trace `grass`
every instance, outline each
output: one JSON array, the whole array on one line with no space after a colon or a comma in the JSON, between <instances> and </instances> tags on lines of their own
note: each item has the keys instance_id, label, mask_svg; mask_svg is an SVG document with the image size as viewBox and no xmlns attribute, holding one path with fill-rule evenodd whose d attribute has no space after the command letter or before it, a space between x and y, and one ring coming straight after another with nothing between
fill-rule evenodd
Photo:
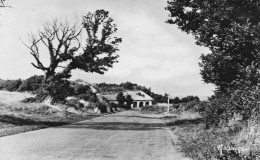
<instances>
[{"instance_id":1,"label":"grass","mask_svg":"<svg viewBox=\"0 0 260 160\"><path fill-rule=\"evenodd\" d=\"M178 136L178 142L173 145L178 145L178 146L184 154L192 159L197 160L255 160L260 159L260 118L253 117L248 121L242 121L239 117L235 117L229 121L226 125L220 125L220 127L213 127L209 129L205 129L205 125L203 119L197 111L199 106L195 103L193 104L189 103L187 104L182 104L175 110L173 105L170 109L170 113L178 114L175 116L165 116L162 118L173 133ZM158 105L156 106L151 106L142 108L142 113L149 113L160 114L166 111L166 105Z\"/></svg>"},{"instance_id":2,"label":"grass","mask_svg":"<svg viewBox=\"0 0 260 160\"><path fill-rule=\"evenodd\" d=\"M2 90L0 93L0 137L19 133L34 130L50 127L53 127L63 125L97 117L97 116L84 115L80 115L69 113L64 111L62 112L43 104L37 103L24 103L20 102L23 98L31 96L27 93L4 92Z\"/></svg>"},{"instance_id":3,"label":"grass","mask_svg":"<svg viewBox=\"0 0 260 160\"><path fill-rule=\"evenodd\" d=\"M141 112L145 114L161 114L167 112L168 106L167 104L155 104L157 105L145 106L141 108ZM173 113L175 110L171 105L170 108L170 113Z\"/></svg>"},{"instance_id":4,"label":"grass","mask_svg":"<svg viewBox=\"0 0 260 160\"><path fill-rule=\"evenodd\" d=\"M201 117L197 117L196 113L192 116L192 112L185 111L188 115L183 114L177 118L173 119L164 119L174 134L178 135L179 139L179 144L183 153L188 157L197 160L256 160L260 155L259 153L260 149L259 140L260 136L260 127L258 123L254 121L250 121L246 124L240 124L240 129L233 129L238 125L234 123L226 127L213 128L206 130L203 121Z\"/></svg>"}]
</instances>

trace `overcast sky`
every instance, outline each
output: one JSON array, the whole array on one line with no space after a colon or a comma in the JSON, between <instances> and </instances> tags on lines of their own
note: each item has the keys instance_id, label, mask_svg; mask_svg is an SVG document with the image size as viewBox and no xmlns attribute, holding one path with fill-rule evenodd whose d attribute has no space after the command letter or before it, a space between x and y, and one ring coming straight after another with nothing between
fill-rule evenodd
<instances>
[{"instance_id":1,"label":"overcast sky","mask_svg":"<svg viewBox=\"0 0 260 160\"><path fill-rule=\"evenodd\" d=\"M211 95L214 87L203 82L201 77L198 64L201 53L208 53L207 49L202 47L196 46L192 36L180 31L176 26L165 23L168 17L168 13L165 9L167 0L7 0L13 8L5 8L0 10L0 78L5 79L16 79L20 78L24 79L36 74L43 74L40 70L35 69L30 63L34 61L28 50L21 42L20 38L25 39L27 32L36 32L41 26L44 21L59 17L61 18L66 17L80 16L85 14L90 11L92 12L98 9L103 9L108 10L118 27L118 36L122 37L123 41L120 47L118 63L103 75L85 73L80 71L74 71L72 79L80 78L91 83L97 83L101 82L112 83L119 83L128 81L149 87L154 91L158 93L168 93L174 95L195 95L204 96Z\"/></svg>"}]
</instances>

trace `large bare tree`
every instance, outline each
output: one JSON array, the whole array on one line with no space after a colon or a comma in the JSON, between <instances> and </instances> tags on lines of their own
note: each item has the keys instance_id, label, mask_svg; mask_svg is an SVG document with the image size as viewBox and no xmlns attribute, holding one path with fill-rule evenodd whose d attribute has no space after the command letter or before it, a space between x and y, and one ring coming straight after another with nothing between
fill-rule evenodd
<instances>
[{"instance_id":1,"label":"large bare tree","mask_svg":"<svg viewBox=\"0 0 260 160\"><path fill-rule=\"evenodd\" d=\"M69 21L53 20L44 24L43 29L34 34L29 34L29 43L24 43L30 51L30 54L34 57L35 61L32 65L36 68L45 72L45 82L60 81L58 80L67 79L71 77L71 71L77 69L87 72L94 72L102 74L110 68L117 61L118 55L115 51L118 51L118 44L121 43L122 39L114 36L117 30L117 26L113 23L113 19L109 17L108 12L104 10L98 10L93 13L88 13L87 15L83 16L81 21L73 23ZM50 58L48 64L44 64L43 60L39 56L43 54L48 54Z\"/></svg>"}]
</instances>

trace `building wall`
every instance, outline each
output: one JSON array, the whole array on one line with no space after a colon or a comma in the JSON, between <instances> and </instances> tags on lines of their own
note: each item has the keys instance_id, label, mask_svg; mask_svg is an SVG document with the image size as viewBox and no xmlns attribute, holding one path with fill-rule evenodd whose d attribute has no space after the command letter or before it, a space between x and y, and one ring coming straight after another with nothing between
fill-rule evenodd
<instances>
[{"instance_id":1,"label":"building wall","mask_svg":"<svg viewBox=\"0 0 260 160\"><path fill-rule=\"evenodd\" d=\"M152 105L152 101L133 101L132 105L131 103L131 108L140 108L144 106L151 106ZM109 103L113 103L118 104L118 101L109 101Z\"/></svg>"},{"instance_id":2,"label":"building wall","mask_svg":"<svg viewBox=\"0 0 260 160\"><path fill-rule=\"evenodd\" d=\"M133 108L140 108L144 106L147 106L152 105L152 101L134 101L132 105L130 106Z\"/></svg>"}]
</instances>

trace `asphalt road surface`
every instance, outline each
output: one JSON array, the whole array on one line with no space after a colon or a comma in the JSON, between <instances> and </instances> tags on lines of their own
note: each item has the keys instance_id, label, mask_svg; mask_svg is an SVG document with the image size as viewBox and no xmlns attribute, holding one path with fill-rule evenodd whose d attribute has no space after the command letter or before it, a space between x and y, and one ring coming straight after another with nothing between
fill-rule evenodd
<instances>
[{"instance_id":1,"label":"asphalt road surface","mask_svg":"<svg viewBox=\"0 0 260 160\"><path fill-rule=\"evenodd\" d=\"M105 159L128 160L185 160L189 158L184 158L177 150L173 144L176 139L158 116L141 114L137 111L127 111L96 118L91 120L87 120L76 124L69 125L53 128L38 130L0 138L0 160L89 160L101 160Z\"/></svg>"}]
</instances>

